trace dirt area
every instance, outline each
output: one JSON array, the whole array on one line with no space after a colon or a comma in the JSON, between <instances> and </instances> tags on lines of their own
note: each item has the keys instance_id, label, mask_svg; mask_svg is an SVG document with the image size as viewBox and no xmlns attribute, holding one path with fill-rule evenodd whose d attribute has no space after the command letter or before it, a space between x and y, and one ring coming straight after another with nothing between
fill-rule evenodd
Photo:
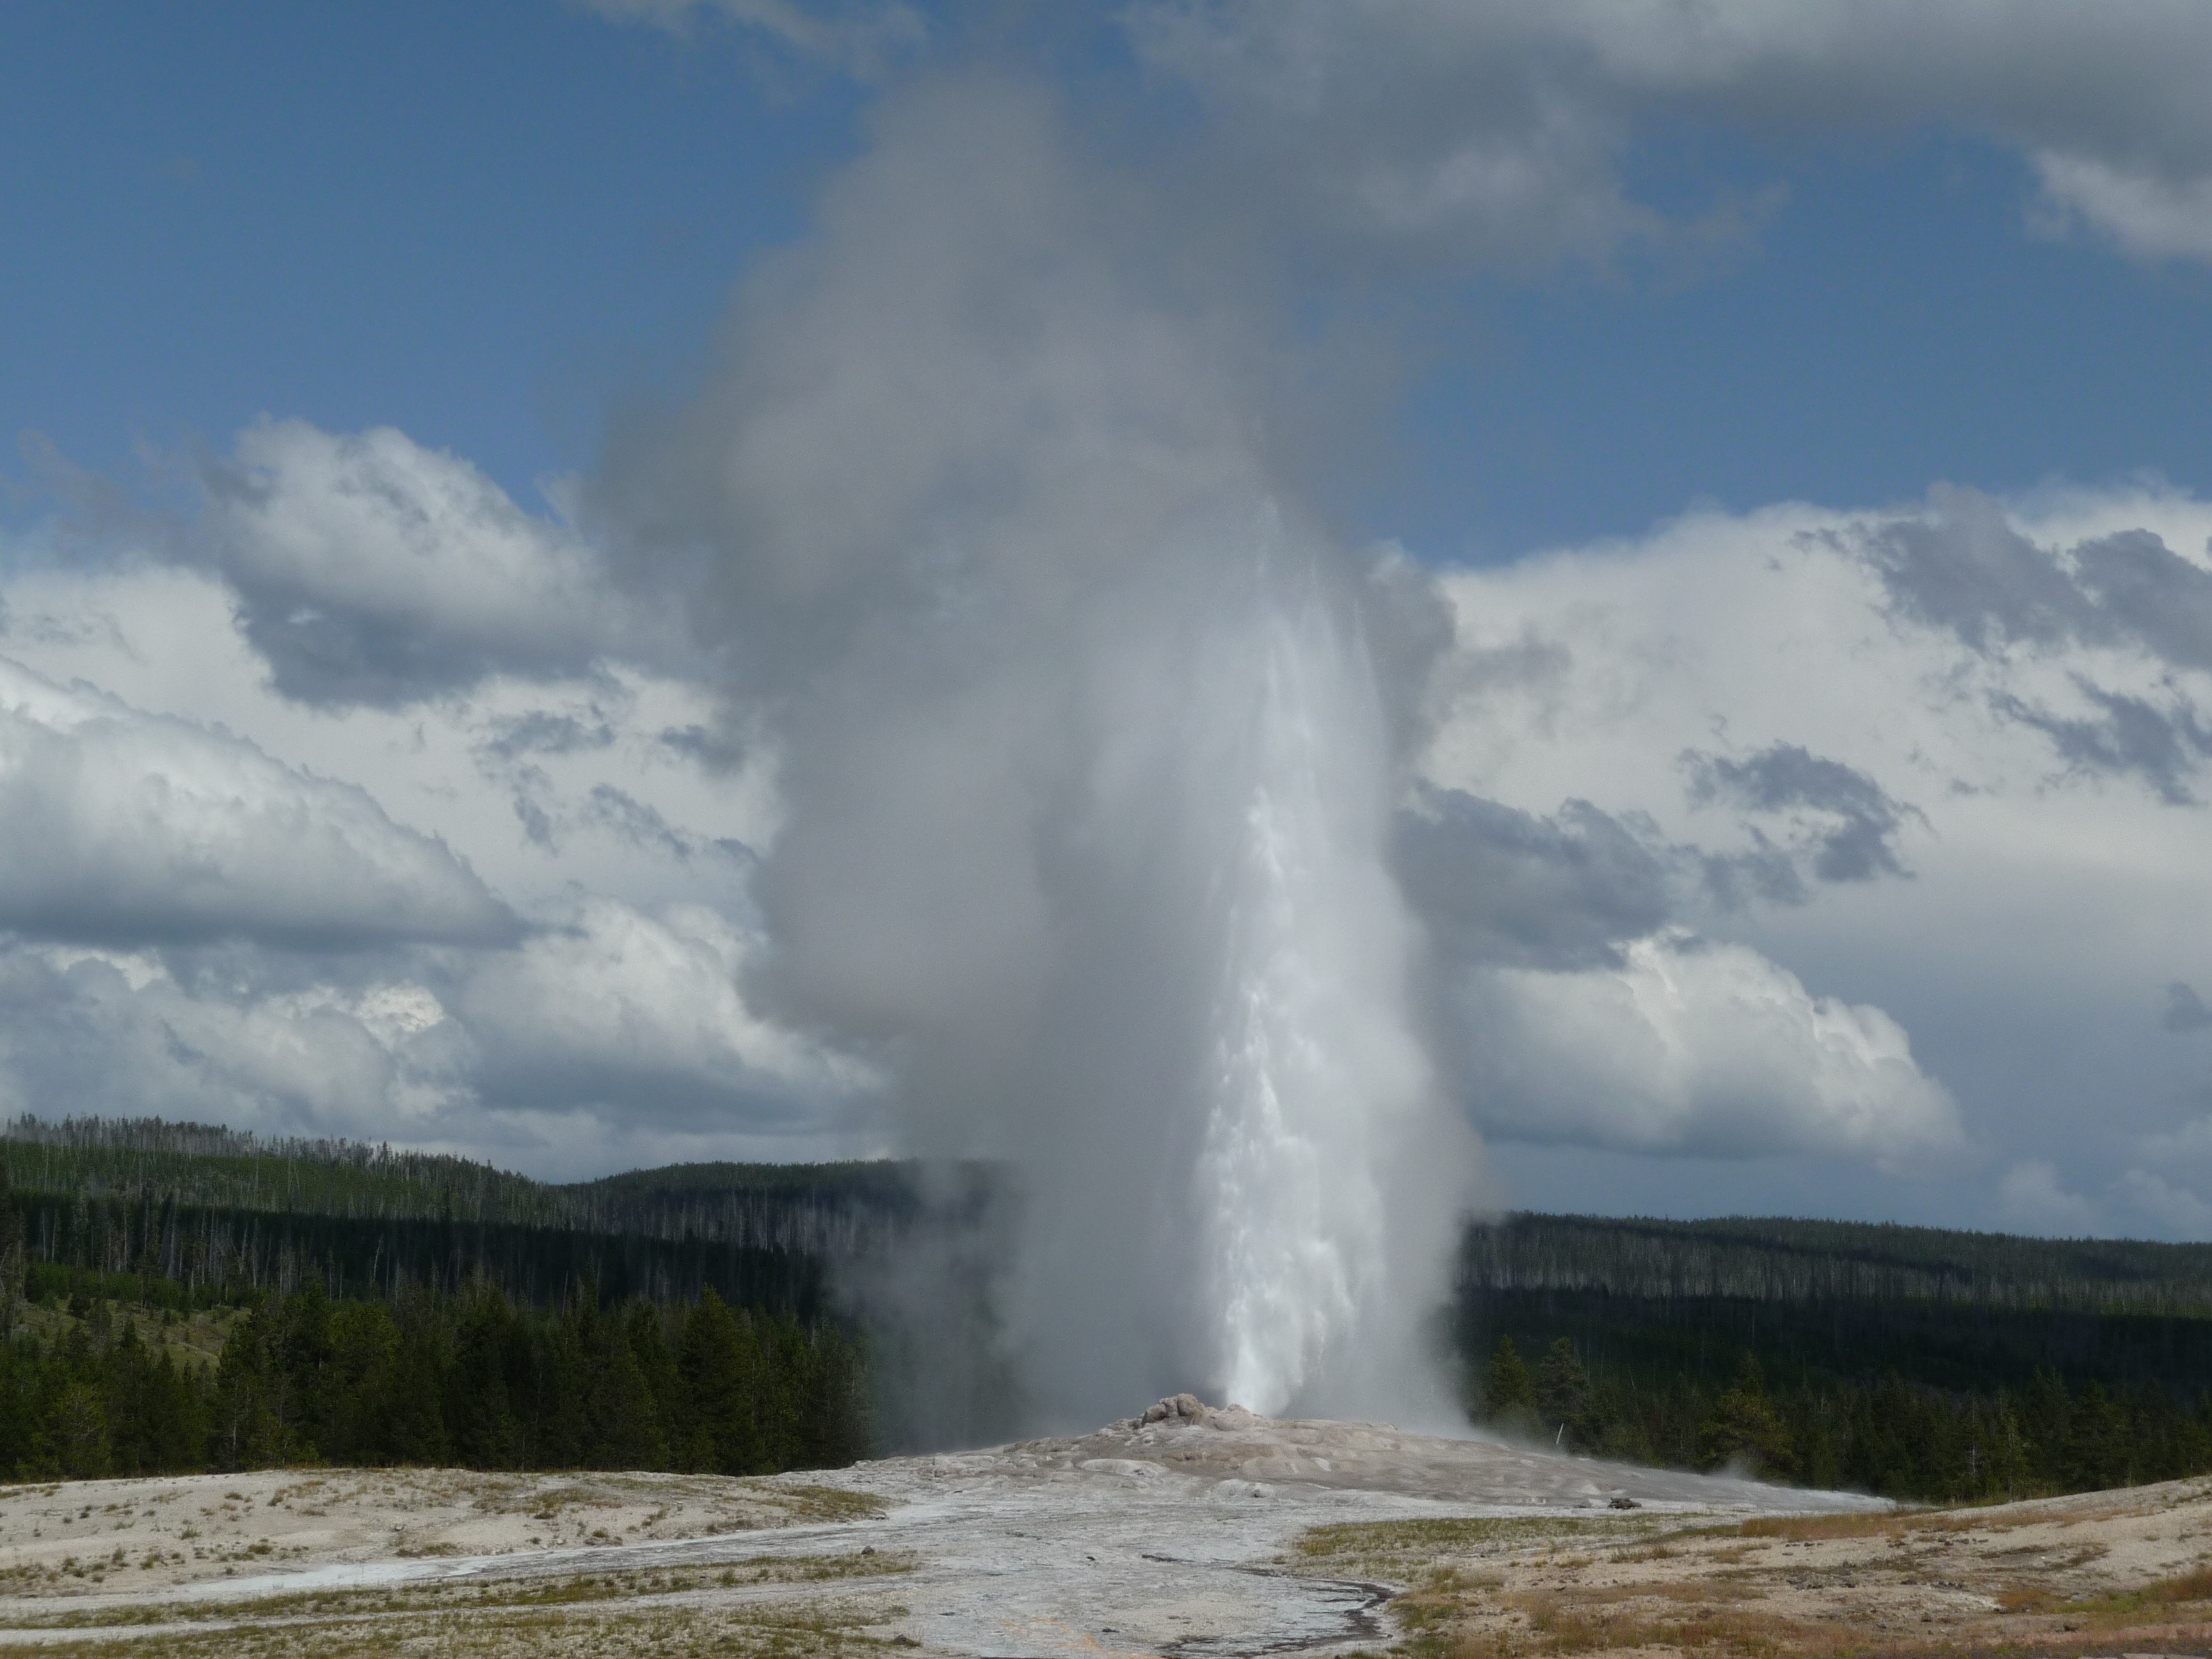
<instances>
[{"instance_id":1,"label":"dirt area","mask_svg":"<svg viewBox=\"0 0 2212 1659\"><path fill-rule=\"evenodd\" d=\"M2196 1480L2031 1503L1896 1514L1756 1518L1728 1526L1685 1527L1637 1518L1474 1520L1369 1523L1317 1528L1299 1540L1292 1556L1303 1568L1342 1572L1407 1587L1387 1607L1408 1656L1692 1653L1777 1656L2212 1653L2212 1481Z\"/></svg>"},{"instance_id":2,"label":"dirt area","mask_svg":"<svg viewBox=\"0 0 2212 1659\"><path fill-rule=\"evenodd\" d=\"M608 1547L723 1534L881 1513L877 1501L833 1488L655 1474L502 1474L446 1470L309 1470L49 1484L0 1489L0 1598L134 1596L295 1570Z\"/></svg>"},{"instance_id":3,"label":"dirt area","mask_svg":"<svg viewBox=\"0 0 2212 1659\"><path fill-rule=\"evenodd\" d=\"M951 1656L1158 1655L1182 1659L1399 1652L1409 1659L1617 1652L1764 1655L2211 1652L2212 1481L1999 1509L1901 1515L1877 1500L1632 1468L1364 1425L1276 1422L1198 1407L1084 1436L781 1479L329 1470L0 1489L0 1644L150 1659L155 1655L763 1656L789 1659L905 1649Z\"/></svg>"}]
</instances>

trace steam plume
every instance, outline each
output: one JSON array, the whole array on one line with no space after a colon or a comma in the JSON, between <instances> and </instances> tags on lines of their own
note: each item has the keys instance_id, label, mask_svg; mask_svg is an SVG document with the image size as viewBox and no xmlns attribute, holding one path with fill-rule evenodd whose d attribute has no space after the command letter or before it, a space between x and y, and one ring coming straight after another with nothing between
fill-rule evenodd
<instances>
[{"instance_id":1,"label":"steam plume","mask_svg":"<svg viewBox=\"0 0 2212 1659\"><path fill-rule=\"evenodd\" d=\"M1070 159L1051 108L1020 89L971 81L908 95L884 120L877 146L825 192L816 236L743 295L715 374L686 407L622 434L601 488L605 511L659 567L697 574L702 630L727 650L732 721L775 749L786 814L757 887L774 951L764 991L785 1015L871 1053L892 1077L902 1133L921 1155L1005 1157L1023 1171L1029 1225L1005 1309L1021 1373L1044 1422L1091 1424L1173 1388L1225 1393L1257 1409L1407 1410L1419 1374L1413 1328L1435 1293L1473 1147L1439 1093L1418 1024L1424 945L1384 861L1412 693L1424 665L1418 581L1346 556L1301 513L1268 462L1262 340L1207 262L1165 255L1143 192Z\"/></svg>"}]
</instances>

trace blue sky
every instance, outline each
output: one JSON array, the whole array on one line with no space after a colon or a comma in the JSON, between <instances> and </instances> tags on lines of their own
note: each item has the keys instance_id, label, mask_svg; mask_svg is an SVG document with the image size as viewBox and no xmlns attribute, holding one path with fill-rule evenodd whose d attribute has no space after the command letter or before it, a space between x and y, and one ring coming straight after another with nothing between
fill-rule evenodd
<instances>
[{"instance_id":1,"label":"blue sky","mask_svg":"<svg viewBox=\"0 0 2212 1659\"><path fill-rule=\"evenodd\" d=\"M291 415L348 428L387 422L467 453L512 489L588 464L608 399L696 355L750 252L797 234L808 185L852 149L861 94L844 82L766 64L725 31L685 44L553 4L452 7L40 7L14 17L0 76L0 211L11 228L0 295L14 343L0 371L0 400L15 432L40 432L82 465L120 469L136 444L216 443L258 415Z\"/></svg>"},{"instance_id":2,"label":"blue sky","mask_svg":"<svg viewBox=\"0 0 2212 1659\"><path fill-rule=\"evenodd\" d=\"M2176 1237L2212 1228L2212 878L2202 858L2212 784L2211 15L2198 5L1601 3L1597 0L1181 0L1057 11L866 0L518 0L469 7L29 7L0 24L0 410L13 437L0 539L0 1106L191 1115L287 1133L389 1135L558 1176L691 1157L979 1151L1067 1170L1054 1256L1143 1276L1103 1231L1141 1204L1218 1296L1319 1237L1347 1284L1396 1249L1374 1218L1476 1202L1686 1213L1763 1209ZM1316 1159L1348 1170L1342 1203L1300 1182ZM1224 1054L1309 1065L1255 1080ZM1227 1190L1271 1204L1224 1231Z\"/></svg>"},{"instance_id":3,"label":"blue sky","mask_svg":"<svg viewBox=\"0 0 2212 1659\"><path fill-rule=\"evenodd\" d=\"M15 343L0 366L0 410L82 466L127 474L135 445L216 444L258 415L294 416L340 429L386 423L468 456L513 493L592 464L609 405L688 374L748 258L799 234L811 189L860 148L878 85L860 84L709 15L677 34L538 0L466 8L40 7L12 19L0 86L0 221L12 228L0 297ZM1637 194L1692 214L1730 201L1743 223L1705 254L1626 256L1505 273L1462 269L1359 297L1407 316L1402 395L1378 414L1389 434L1354 451L1333 494L1358 524L1442 559L1507 560L1532 549L1642 531L1698 501L1901 501L1940 478L2000 491L2152 471L2183 486L2203 482L2212 441L2191 411L2212 366L2212 279L2198 264L2123 259L2093 238L2036 234L2033 173L2020 154L1937 113L1838 136L1759 132L1659 113L1643 118L1625 170ZM1146 92L1110 29L1053 42L1061 78L1117 118Z\"/></svg>"}]
</instances>

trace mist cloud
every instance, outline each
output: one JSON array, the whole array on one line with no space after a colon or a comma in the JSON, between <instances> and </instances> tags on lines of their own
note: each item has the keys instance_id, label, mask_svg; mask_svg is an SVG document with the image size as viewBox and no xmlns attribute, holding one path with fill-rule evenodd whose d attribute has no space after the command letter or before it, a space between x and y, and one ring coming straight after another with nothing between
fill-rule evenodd
<instances>
[{"instance_id":1,"label":"mist cloud","mask_svg":"<svg viewBox=\"0 0 2212 1659\"><path fill-rule=\"evenodd\" d=\"M815 234L741 295L720 365L694 402L618 434L593 499L611 535L672 581L703 578L692 612L730 668L731 705L764 721L776 754L781 819L752 886L771 945L755 981L777 1014L884 1062L903 1144L921 1153L1001 1156L1020 1169L1034 1222L1007 1296L1025 1376L1048 1420L1091 1423L1172 1387L1231 1392L1258 1409L1417 1389L1412 1328L1440 1285L1456 1201L1475 1164L1419 1034L1420 937L1388 865L1392 807L1425 668L1445 638L1437 600L1401 592L1413 573L1349 556L1308 521L1270 457L1255 318L1204 269L1162 267L1143 192L1079 156L1050 102L1028 88L971 77L895 100L871 152L825 192Z\"/></svg>"}]
</instances>

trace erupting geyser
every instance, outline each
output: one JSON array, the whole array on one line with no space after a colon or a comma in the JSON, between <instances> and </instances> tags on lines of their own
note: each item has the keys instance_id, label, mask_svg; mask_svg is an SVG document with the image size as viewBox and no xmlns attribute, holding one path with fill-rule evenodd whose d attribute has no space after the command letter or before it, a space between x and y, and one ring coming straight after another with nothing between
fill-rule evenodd
<instances>
[{"instance_id":1,"label":"erupting geyser","mask_svg":"<svg viewBox=\"0 0 2212 1659\"><path fill-rule=\"evenodd\" d=\"M1218 1345L1209 1373L1231 1398L1267 1415L1279 1413L1323 1379L1341 1388L1352 1345L1387 1340L1373 1322L1391 1300L1389 1179L1418 1129L1431 1128L1434 1081L1406 1015L1416 939L1383 859L1391 785L1386 727L1364 652L1316 595L1260 621L1239 777L1243 810L1222 827L1224 900L1216 923L1224 975L1212 1012L1214 1067L1203 1099L1204 1136L1193 1194Z\"/></svg>"},{"instance_id":2,"label":"erupting geyser","mask_svg":"<svg viewBox=\"0 0 2212 1659\"><path fill-rule=\"evenodd\" d=\"M1086 1426L1187 1387L1260 1410L1417 1411L1425 1404L1415 1331L1439 1290L1472 1138L1440 1098L1419 1027L1424 945L1389 868L1387 829L1405 776L1435 604L1418 576L1347 555L1297 514L1263 444L1265 357L1238 305L1133 264L1127 192L1066 159L1048 111L1017 91L972 83L905 100L880 145L826 192L817 235L744 297L721 371L690 406L618 442L604 505L638 544L704 581L702 628L729 662L733 738L771 746L785 815L756 888L774 952L758 990L784 1014L876 1059L908 1151L1009 1159L1022 1174L1026 1232L1000 1310L1038 1426Z\"/></svg>"}]
</instances>

